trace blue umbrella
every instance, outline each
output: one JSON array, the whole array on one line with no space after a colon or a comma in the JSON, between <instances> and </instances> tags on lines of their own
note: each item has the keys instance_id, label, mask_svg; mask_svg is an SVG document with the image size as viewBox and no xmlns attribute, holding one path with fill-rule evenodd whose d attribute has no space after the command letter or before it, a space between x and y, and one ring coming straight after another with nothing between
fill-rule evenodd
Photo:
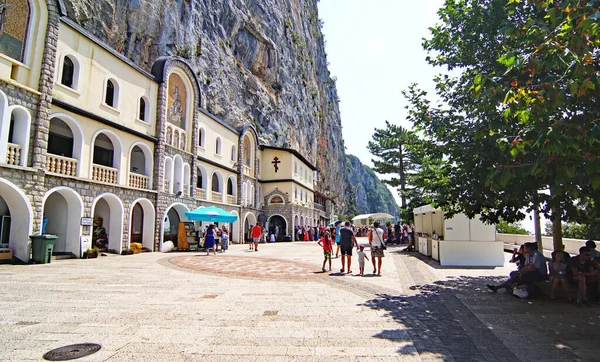
<instances>
[{"instance_id":1,"label":"blue umbrella","mask_svg":"<svg viewBox=\"0 0 600 362\"><path fill-rule=\"evenodd\" d=\"M221 222L222 223L233 223L239 218L235 215L224 210L214 206L209 207L201 208L191 211L185 213L189 220L196 221Z\"/></svg>"}]
</instances>

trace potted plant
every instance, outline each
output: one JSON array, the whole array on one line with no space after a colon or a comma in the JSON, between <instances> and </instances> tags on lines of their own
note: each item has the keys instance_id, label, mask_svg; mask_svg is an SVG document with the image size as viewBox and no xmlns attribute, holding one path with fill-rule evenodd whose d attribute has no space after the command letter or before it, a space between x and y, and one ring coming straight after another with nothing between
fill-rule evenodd
<instances>
[{"instance_id":1,"label":"potted plant","mask_svg":"<svg viewBox=\"0 0 600 362\"><path fill-rule=\"evenodd\" d=\"M93 248L88 248L84 253L82 258L87 259L93 258L97 258L98 257L99 249L96 247L91 247Z\"/></svg>"}]
</instances>

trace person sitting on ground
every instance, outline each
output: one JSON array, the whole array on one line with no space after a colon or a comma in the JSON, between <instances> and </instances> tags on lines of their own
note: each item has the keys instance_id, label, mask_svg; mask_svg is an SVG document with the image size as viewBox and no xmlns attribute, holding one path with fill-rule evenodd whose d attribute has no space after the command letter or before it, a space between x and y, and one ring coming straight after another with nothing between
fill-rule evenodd
<instances>
[{"instance_id":1,"label":"person sitting on ground","mask_svg":"<svg viewBox=\"0 0 600 362\"><path fill-rule=\"evenodd\" d=\"M537 243L525 243L526 259L526 265L521 271L520 282L527 284L528 299L533 299L535 296L535 283L541 281L547 280L548 269L545 257L538 249Z\"/></svg>"},{"instance_id":2,"label":"person sitting on ground","mask_svg":"<svg viewBox=\"0 0 600 362\"><path fill-rule=\"evenodd\" d=\"M525 244L522 244L518 250L514 248L511 260L508 262L516 263L517 267L517 271L513 271L509 274L509 278L501 284L495 286L487 283L488 288L496 293L500 289L507 289L512 288L514 284L518 283L520 280L520 271L524 268L525 264Z\"/></svg>"},{"instance_id":3,"label":"person sitting on ground","mask_svg":"<svg viewBox=\"0 0 600 362\"><path fill-rule=\"evenodd\" d=\"M579 295L583 304L589 305L587 294L588 289L592 289L597 286L598 280L598 271L594 270L591 258L592 253L588 247L581 247L579 250L579 255L571 258L568 263L567 276L567 280L572 284L577 286ZM599 291L600 287L595 289Z\"/></svg>"},{"instance_id":4,"label":"person sitting on ground","mask_svg":"<svg viewBox=\"0 0 600 362\"><path fill-rule=\"evenodd\" d=\"M570 303L572 299L569 294L569 291L566 279L567 263L564 259L564 251L553 251L552 254L552 261L548 264L551 286L551 294L550 299L555 301L555 295L557 287L560 285L564 292Z\"/></svg>"},{"instance_id":5,"label":"person sitting on ground","mask_svg":"<svg viewBox=\"0 0 600 362\"><path fill-rule=\"evenodd\" d=\"M590 251L592 260L596 259L600 257L600 251L599 253L596 249L596 243L592 240L587 240L585 245Z\"/></svg>"}]
</instances>

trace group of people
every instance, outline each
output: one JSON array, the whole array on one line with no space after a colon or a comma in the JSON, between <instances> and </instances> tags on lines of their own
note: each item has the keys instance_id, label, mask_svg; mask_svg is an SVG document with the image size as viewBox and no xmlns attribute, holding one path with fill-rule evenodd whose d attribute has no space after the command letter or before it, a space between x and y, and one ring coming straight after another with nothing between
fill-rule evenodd
<instances>
[{"instance_id":1,"label":"group of people","mask_svg":"<svg viewBox=\"0 0 600 362\"><path fill-rule=\"evenodd\" d=\"M364 246L358 244L356 237L355 230L351 227L350 222L346 221L342 227L342 223L337 223L329 229L325 229L317 244L323 248L324 258L322 269L323 273L327 271L325 268L328 262L330 272L332 269L332 258L334 242L336 246L336 259L341 254L341 266L340 273L345 274L345 273L352 274L351 268L353 252L354 247L357 249L360 276L364 276L365 260L369 260L364 250ZM382 259L384 256L384 231L376 221L367 233L370 247L371 260L373 267L373 274L380 276L381 272Z\"/></svg>"},{"instance_id":2,"label":"group of people","mask_svg":"<svg viewBox=\"0 0 600 362\"><path fill-rule=\"evenodd\" d=\"M221 229L216 225L211 223L203 229L202 236L203 243L202 246L209 256L211 250L215 256L217 251L220 243L222 253L228 250L229 240L229 233L228 229L226 225L223 225Z\"/></svg>"},{"instance_id":3,"label":"group of people","mask_svg":"<svg viewBox=\"0 0 600 362\"><path fill-rule=\"evenodd\" d=\"M488 288L495 292L501 289L509 289L517 285L527 285L526 298L535 298L535 283L549 279L551 284L551 299L555 300L557 289L561 288L570 302L590 305L589 298L595 296L596 302L600 304L600 257L593 240L588 240L585 245L579 249L579 255L571 257L565 250L553 251L551 262L547 263L543 253L539 251L537 243L526 243L513 251L513 255L510 261L517 264L517 270L510 273L509 278L499 285L488 284ZM577 299L572 298L569 292L569 284L577 288Z\"/></svg>"}]
</instances>

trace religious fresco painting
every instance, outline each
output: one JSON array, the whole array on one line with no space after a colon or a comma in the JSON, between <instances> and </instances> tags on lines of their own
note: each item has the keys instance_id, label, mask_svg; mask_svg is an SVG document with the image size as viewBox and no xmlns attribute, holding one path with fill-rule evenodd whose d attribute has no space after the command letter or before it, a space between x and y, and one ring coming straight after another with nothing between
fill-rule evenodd
<instances>
[{"instance_id":1,"label":"religious fresco painting","mask_svg":"<svg viewBox=\"0 0 600 362\"><path fill-rule=\"evenodd\" d=\"M168 99L167 121L172 124L183 129L186 129L186 108L187 92L183 80L176 74L172 74L169 76Z\"/></svg>"},{"instance_id":2,"label":"religious fresco painting","mask_svg":"<svg viewBox=\"0 0 600 362\"><path fill-rule=\"evenodd\" d=\"M25 45L27 38L27 32L30 19L30 5L28 0L0 0L0 53L4 54L18 61L23 62Z\"/></svg>"}]
</instances>

